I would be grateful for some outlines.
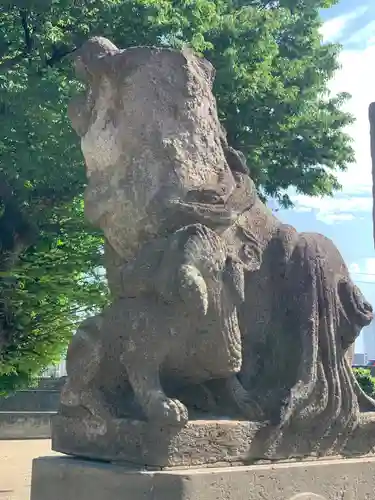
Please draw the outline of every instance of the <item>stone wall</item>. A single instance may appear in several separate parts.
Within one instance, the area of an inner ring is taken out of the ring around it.
[[[58,379],[48,378],[40,380],[38,388],[34,388],[20,391],[6,398],[0,398],[0,440],[17,439],[49,439],[51,435],[50,418],[58,411],[60,390],[63,379]]]

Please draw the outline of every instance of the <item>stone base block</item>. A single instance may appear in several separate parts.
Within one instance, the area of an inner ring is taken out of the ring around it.
[[[358,427],[335,445],[327,437],[327,443],[322,442],[321,449],[312,449],[310,431],[297,432],[291,440],[284,439],[276,451],[268,449],[267,444],[270,435],[277,429],[265,423],[234,420],[191,420],[184,428],[157,425],[143,421],[126,419],[111,419],[107,421],[96,421],[91,418],[68,417],[56,414],[52,419],[52,450],[69,455],[111,462],[124,463],[156,468],[196,466],[208,466],[249,465],[265,460],[281,460],[323,457],[350,457],[375,455],[375,413],[362,413]]]
[[[245,466],[218,468],[185,469],[153,472],[126,468],[121,466],[65,457],[50,457],[34,459],[32,477],[31,500],[225,500],[355,500],[366,500],[374,497],[375,485],[375,458],[330,460],[268,465]]]
[[[99,423],[89,419],[81,419],[58,415],[52,418],[52,450],[66,454],[112,462],[123,462],[160,468],[165,467],[209,465],[225,465],[246,462],[249,454],[249,446],[253,441],[255,436],[262,427],[261,423],[242,421],[220,420],[194,420],[189,422],[186,427],[164,427],[138,420],[114,419],[104,423]]]

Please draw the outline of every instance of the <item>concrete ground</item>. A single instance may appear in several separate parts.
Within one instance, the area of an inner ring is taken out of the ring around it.
[[[30,500],[30,495],[31,473],[32,459],[40,456],[55,455],[51,450],[51,441],[46,439],[39,440],[14,440],[10,441],[4,440],[0,440],[0,500]]]

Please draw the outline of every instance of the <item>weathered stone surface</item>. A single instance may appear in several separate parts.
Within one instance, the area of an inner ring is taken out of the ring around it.
[[[220,143],[222,132],[217,116],[216,103],[211,91],[214,69],[209,62],[196,57],[189,51],[182,52],[164,49],[137,47],[122,51],[106,40],[97,38],[87,43],[78,56],[76,66],[91,85],[86,100],[73,101],[68,111],[74,127],[81,137],[81,144],[87,167],[88,185],[85,198],[85,211],[91,221],[102,228],[112,246],[121,257],[128,257],[143,242],[153,235],[159,236],[167,218],[174,215],[174,203],[185,198],[187,192],[205,185],[222,186],[221,196],[227,199],[233,191],[235,184]]]
[[[157,426],[144,421],[124,419],[107,420],[105,429],[94,421],[58,415],[53,418],[52,449],[56,451],[88,458],[99,458],[104,461],[118,462],[164,468],[175,467],[214,465],[218,466],[237,465],[255,463],[266,458],[264,454],[264,442],[278,427],[263,423],[234,420],[202,420],[192,419],[185,427]],[[366,413],[361,416],[358,426],[346,442],[326,455],[348,457],[375,453],[375,413]],[[312,445],[309,433],[296,430],[293,441],[295,458],[307,458],[312,455]],[[288,456],[290,444],[285,439],[278,449],[278,458],[282,459]],[[319,458],[319,452],[314,455]]]
[[[331,455],[345,452],[352,435],[361,428],[361,411],[373,410],[375,403],[361,391],[348,363],[350,349],[361,329],[373,320],[372,308],[352,281],[344,261],[331,241],[318,234],[301,233],[279,221],[261,202],[242,155],[229,147],[219,121],[211,89],[214,71],[210,64],[190,53],[144,47],[120,51],[105,39],[97,38],[86,43],[78,53],[77,68],[88,84],[87,95],[72,104],[69,113],[74,126],[80,136],[87,167],[86,212],[90,220],[104,231],[107,240],[106,267],[114,302],[99,315],[84,322],[73,339],[67,357],[68,378],[61,395],[61,415],[78,418],[78,427],[86,426],[88,433],[106,432],[117,419],[138,419],[149,426],[148,436],[166,426],[183,428],[194,415],[235,418],[265,424],[256,445],[256,456],[275,459],[312,455]],[[108,454],[113,448],[112,437],[107,440]],[[55,442],[64,443],[56,428]]]
[[[375,487],[375,459],[330,460],[283,464],[239,467],[194,469],[154,472],[128,469],[119,466],[69,458],[49,457],[34,460],[31,500],[121,500],[257,500],[261,499],[266,500],[365,500],[373,498]]]
[[[90,422],[76,418],[58,416],[53,419],[52,447],[54,451],[90,458],[99,458],[103,460],[114,462],[123,462],[154,467],[175,467],[187,466],[243,464],[248,462],[251,444],[263,424],[254,422],[223,420],[219,421],[210,421],[192,420],[184,427],[158,426],[150,426],[146,421],[120,419],[108,421],[106,429],[99,427],[95,428],[95,422]]]

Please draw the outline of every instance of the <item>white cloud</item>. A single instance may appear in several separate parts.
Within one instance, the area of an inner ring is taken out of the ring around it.
[[[353,279],[361,286],[367,283],[374,284],[375,280],[375,258],[363,258],[356,261],[357,262],[352,262],[348,267],[349,271],[351,274]]]
[[[332,93],[347,92],[353,96],[344,108],[355,116],[356,122],[346,130],[352,136],[356,157],[356,162],[348,167],[348,171],[338,173],[337,176],[344,189],[332,198],[311,198],[299,195],[292,197],[298,211],[316,211],[318,219],[330,224],[335,222],[353,219],[359,212],[370,213],[372,209],[372,186],[371,163],[368,111],[369,104],[375,101],[375,43],[369,44],[364,50],[344,50],[340,55],[341,69],[337,71],[335,77],[330,83],[329,87]],[[347,22],[364,13],[359,8],[356,12],[336,18],[325,23],[323,31],[327,38],[338,35],[344,28]]]
[[[345,109],[352,113],[356,118],[356,122],[347,129],[353,140],[353,144],[356,154],[356,164],[350,165],[347,172],[339,174],[339,179],[343,186],[345,191],[350,192],[354,189],[362,188],[363,189],[367,187],[370,193],[372,183],[371,176],[371,162],[369,133],[368,110],[369,104],[375,100],[375,64],[371,64],[375,59],[375,44],[374,44],[361,51],[343,51],[340,56],[340,60],[342,67],[337,73],[330,85],[330,89],[334,94],[342,91],[349,92],[352,96],[351,100],[346,104]]]
[[[293,201],[295,204],[295,211],[302,212],[314,212],[317,219],[327,224],[329,224],[351,220],[358,218],[361,214],[370,212],[372,208],[372,198],[369,196],[344,196],[341,194],[331,198],[327,197],[323,198],[316,197],[312,198],[304,195],[296,195],[292,196]]]
[[[373,276],[374,276],[374,279],[373,279],[375,282],[375,258],[369,258],[365,260],[365,268],[364,272]]]
[[[312,208],[318,210],[326,211],[330,209],[335,212],[339,210],[349,213],[358,212],[366,212],[371,209],[372,203],[371,198],[363,197],[344,196],[341,194],[331,198],[329,197],[321,198],[317,197],[311,198],[307,196],[296,194],[293,198],[296,203],[298,203],[298,208]]]
[[[359,273],[360,271],[360,267],[358,263],[353,263],[349,265],[349,272],[352,273]]]
[[[368,9],[367,5],[362,7],[358,8],[351,12],[350,13],[339,16],[328,21],[323,25],[321,29],[321,33],[325,42],[331,41],[337,41],[340,36],[341,36],[347,25],[350,21],[354,20],[364,14]]]
[[[356,218],[353,214],[349,213],[334,213],[330,214],[325,214],[322,220],[326,222],[327,224],[331,224],[337,222],[341,222],[353,220]]]
[[[347,38],[345,39],[345,43],[352,45],[353,44],[361,43],[365,42],[369,43],[370,37],[373,36],[375,28],[375,20],[372,20],[366,24],[359,30],[355,32]]]

